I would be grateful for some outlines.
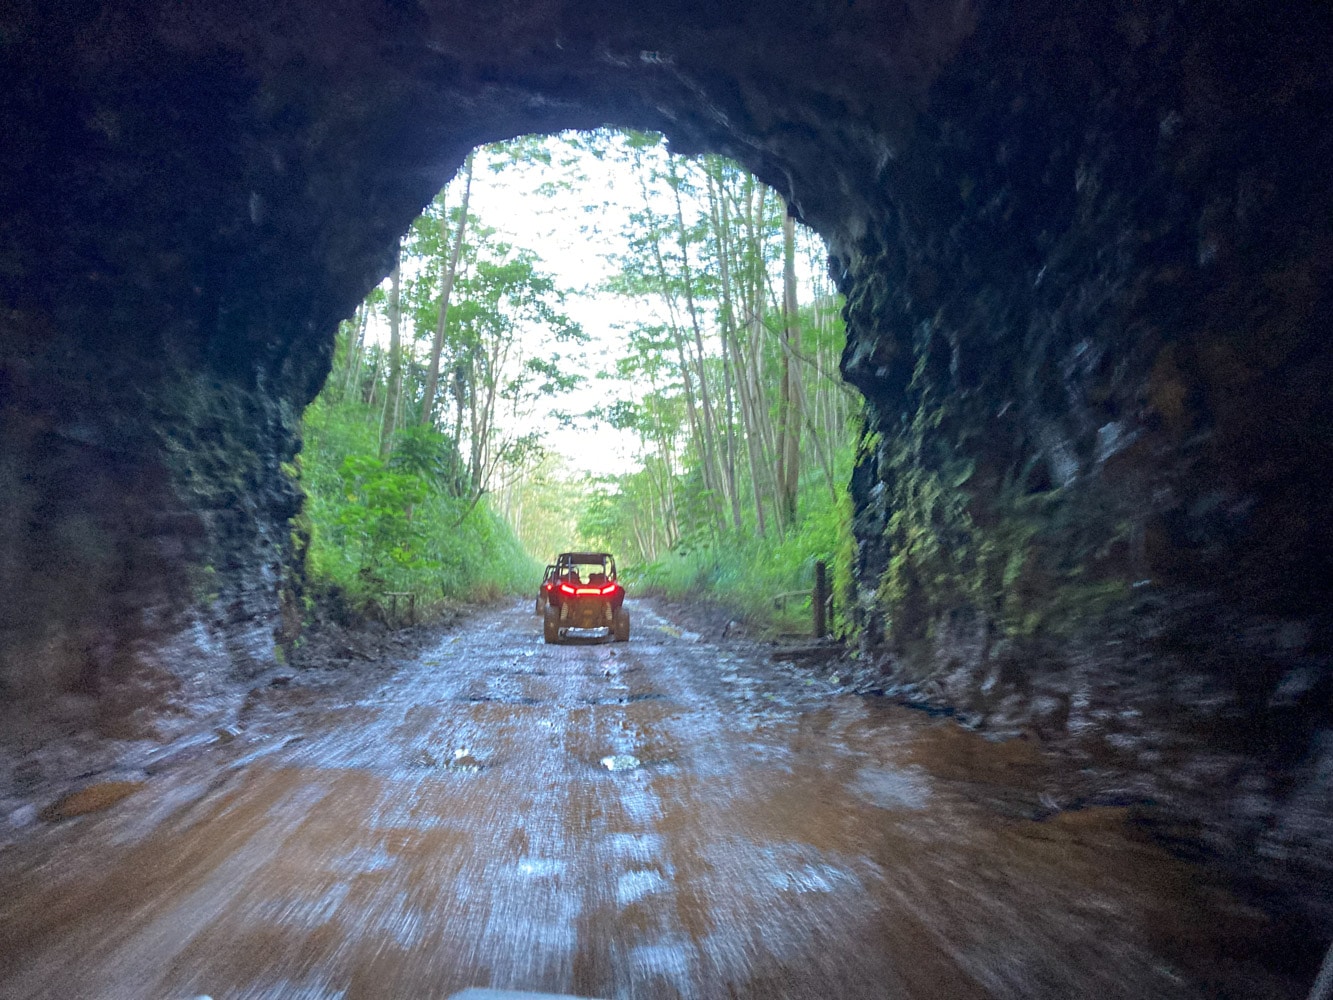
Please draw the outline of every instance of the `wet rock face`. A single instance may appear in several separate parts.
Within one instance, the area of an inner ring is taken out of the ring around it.
[[[1149,801],[1192,813],[1195,847],[1300,868],[1313,884],[1330,884],[1333,841],[1312,820],[1330,809],[1329,760],[1333,430],[1326,386],[1333,364],[1329,341],[1331,189],[1313,178],[1328,153],[1329,75],[1308,43],[1316,18],[1275,25],[1235,8],[1177,9],[1143,18],[1125,11],[1052,17],[1039,44],[1020,20],[986,20],[935,83],[911,144],[885,175],[895,208],[849,258],[849,343],[843,371],[870,399],[868,433],[853,484],[863,611],[890,685],[994,729],[1027,730],[1064,746],[1122,800]]]
[[[868,398],[867,434],[854,478],[860,611],[867,644],[894,683],[993,725],[1064,741],[1136,796],[1180,802],[1215,846],[1303,864],[1328,883],[1329,833],[1309,818],[1328,808],[1329,598],[1333,430],[1327,391],[1333,212],[1321,165],[1330,159],[1327,4],[1298,2],[1270,21],[1241,2],[1169,5],[1017,3],[631,5],[561,0],[535,4],[278,0],[258,6],[126,3],[82,12],[11,3],[0,17],[0,492],[0,689],[7,698],[107,683],[166,647],[222,670],[262,666],[292,634],[301,586],[299,491],[291,478],[302,409],[325,378],[335,324],[387,270],[391,242],[476,143],[533,131],[615,124],[664,130],[678,151],[718,150],[778,187],[825,237],[849,306],[845,374]]]

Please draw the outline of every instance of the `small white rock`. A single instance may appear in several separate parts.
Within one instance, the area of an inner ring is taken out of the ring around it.
[[[636,769],[640,764],[639,759],[633,755],[625,754],[617,754],[602,758],[600,762],[603,767],[612,772]]]

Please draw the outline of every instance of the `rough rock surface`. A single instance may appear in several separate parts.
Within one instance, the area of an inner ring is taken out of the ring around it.
[[[866,647],[894,683],[983,722],[1069,742],[1137,797],[1164,801],[1195,824],[1196,840],[1297,891],[1304,912],[1332,924],[1330,601],[1333,463],[1329,268],[1333,262],[1328,4],[1298,0],[1277,13],[1238,0],[1088,4],[951,0],[640,5],[563,0],[530,4],[284,0],[235,4],[46,5],[19,0],[0,20],[0,593],[0,689],[8,699],[114,688],[139,671],[261,670],[293,636],[301,584],[299,414],[327,373],[335,324],[387,270],[391,242],[477,143],[531,131],[610,124],[662,129],[677,150],[728,153],[788,195],[797,213],[824,234],[849,307],[845,375],[867,395],[869,426],[854,479],[860,608]]]

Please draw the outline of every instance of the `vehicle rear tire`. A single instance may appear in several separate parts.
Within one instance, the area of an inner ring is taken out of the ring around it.
[[[613,615],[612,626],[612,635],[615,642],[627,642],[630,637],[630,617],[627,610],[623,608],[616,610]]]
[[[543,613],[543,596],[538,596],[535,603],[534,613],[540,615]]]
[[[548,605],[543,616],[543,629],[544,641],[549,644],[560,642],[559,627],[559,619],[556,610]]]

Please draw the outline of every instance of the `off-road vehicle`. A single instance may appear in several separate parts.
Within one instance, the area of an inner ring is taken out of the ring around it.
[[[535,614],[542,614],[549,600],[549,592],[555,585],[553,581],[555,576],[556,568],[555,564],[547,564],[542,582],[538,590],[535,605]]]
[[[625,595],[624,588],[618,583],[615,560],[609,553],[583,552],[567,552],[557,556],[554,574],[546,591],[548,599],[543,615],[543,631],[545,643],[557,643],[570,636],[570,631],[604,631],[605,637],[621,642],[628,641],[630,629],[629,613],[622,607]]]

